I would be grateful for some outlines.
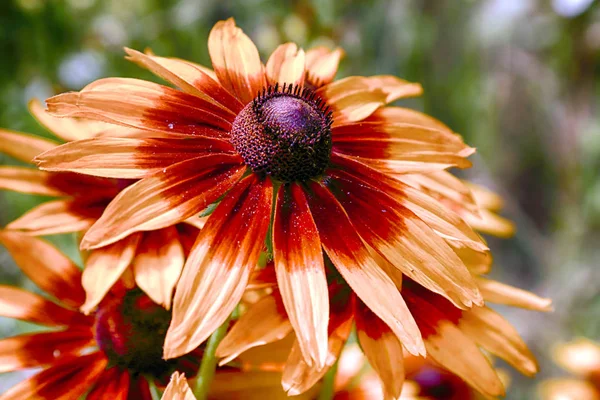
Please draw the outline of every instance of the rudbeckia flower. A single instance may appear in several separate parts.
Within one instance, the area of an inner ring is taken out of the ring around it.
[[[442,367],[488,398],[504,395],[503,383],[487,357],[481,352],[480,347],[503,359],[525,375],[531,376],[537,372],[538,368],[534,357],[516,331],[504,318],[487,306],[475,306],[469,309],[460,309],[442,296],[406,278],[398,289],[410,313],[408,317],[414,318],[421,334],[427,351],[426,360]],[[344,283],[332,279],[329,287],[330,309],[328,352],[325,366],[308,365],[302,357],[298,337],[294,340],[286,360],[282,376],[282,386],[290,396],[303,393],[315,385],[336,362],[354,326],[362,350],[371,366],[380,378],[385,398],[397,398],[402,394],[405,377],[413,367],[403,365],[405,354],[403,343],[384,321],[380,318]],[[294,335],[291,321],[282,303],[282,296],[274,287],[273,281],[273,292],[261,298],[243,314],[220,344],[217,353],[223,364],[235,359],[244,361],[244,353],[259,346],[284,340],[290,335]],[[477,282],[486,301],[541,311],[551,310],[550,301],[523,290],[483,278],[478,277]]]
[[[149,232],[131,234],[105,247],[93,250],[86,255],[83,285],[87,295],[81,309],[87,313],[94,309],[126,270],[131,269],[138,286],[156,302],[169,309],[174,288],[183,267],[186,253],[192,245],[203,222],[201,218],[192,218],[185,223]],[[107,206],[123,189],[136,181],[126,177],[118,179],[95,177],[65,172],[47,172],[22,166],[0,166],[0,188],[23,193],[47,196],[58,198],[38,205],[8,225],[7,229],[23,231],[31,235],[47,235],[85,232],[99,219]],[[31,113],[52,133],[59,138],[68,141],[106,135],[135,136],[134,129],[92,121],[67,118],[55,118],[44,112],[39,102],[34,100],[29,105]],[[59,147],[59,142],[27,134],[0,129],[0,151],[24,163],[31,163],[37,154]]]
[[[199,348],[184,357],[167,361],[162,359],[162,346],[171,318],[171,313],[153,301],[141,291],[125,280],[119,282],[89,316],[77,311],[84,301],[85,293],[81,283],[81,271],[70,259],[44,240],[18,232],[0,230],[0,243],[4,244],[24,273],[51,297],[46,297],[15,287],[0,284],[0,315],[48,327],[49,328],[0,340],[0,373],[30,368],[41,368],[39,372],[0,395],[1,400],[48,399],[78,399],[85,395],[85,399],[128,399],[151,400],[150,383],[165,386],[174,370],[181,370],[192,376],[196,373],[202,352]]]
[[[342,52],[318,48],[305,51],[290,43],[279,46],[264,65],[253,43],[231,19],[216,23],[207,41],[214,71],[186,61],[127,50],[129,58],[177,87],[181,90],[141,80],[116,78],[98,80],[79,92],[58,95],[46,101],[53,116],[81,117],[147,131],[135,138],[95,138],[72,142],[38,156],[37,161],[43,170],[78,172],[102,177],[140,179],[116,195],[99,220],[84,234],[82,248],[99,248],[116,242],[135,232],[166,228],[207,210],[212,211],[187,260],[174,297],[173,318],[165,343],[165,358],[177,357],[195,348],[223,323],[239,302],[263,251],[272,254],[282,304],[298,337],[300,353],[308,364],[323,368],[327,362],[330,313],[328,274],[339,275],[365,310],[376,315],[411,354],[424,354],[426,347],[417,324],[396,285],[403,275],[446,299],[459,310],[482,305],[484,300],[462,257],[487,253],[486,245],[459,216],[436,199],[400,179],[404,174],[427,174],[453,167],[464,168],[471,165],[466,157],[475,151],[463,143],[461,137],[430,117],[405,108],[385,106],[398,99],[421,94],[421,86],[390,76],[334,78]]]

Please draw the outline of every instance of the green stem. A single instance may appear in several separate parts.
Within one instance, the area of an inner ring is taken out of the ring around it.
[[[153,400],[160,400],[162,396],[153,379],[149,377],[150,378],[147,378],[148,383],[152,399]]]
[[[321,390],[319,394],[318,400],[329,400],[333,399],[335,392],[334,384],[335,378],[337,372],[338,364],[337,360],[335,363],[324,376]]]
[[[208,340],[205,348],[195,386],[194,391],[197,400],[206,400],[215,372],[217,365],[216,350],[219,344],[226,334],[229,324],[230,318],[228,318],[220,327],[215,330]]]

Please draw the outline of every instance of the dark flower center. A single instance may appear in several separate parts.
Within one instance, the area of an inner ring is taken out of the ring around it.
[[[162,358],[164,341],[171,318],[171,313],[152,301],[149,297],[138,290],[129,291],[122,297],[112,296],[105,298],[99,306],[96,314],[95,337],[99,346],[109,359],[110,363],[127,369],[134,374],[150,374],[156,378],[160,378],[174,370],[178,359],[166,361]]]
[[[332,117],[323,101],[308,89],[290,85],[282,88],[276,85],[266,90],[244,108],[235,119],[231,134],[231,141],[235,149],[242,157],[247,165],[256,173],[269,175],[275,179],[286,182],[307,180],[322,175],[328,164],[332,148],[331,131]]]

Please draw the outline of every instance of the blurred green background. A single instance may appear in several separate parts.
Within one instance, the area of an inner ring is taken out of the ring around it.
[[[42,128],[29,116],[26,105],[32,97],[43,99],[60,92],[78,89],[96,79],[109,76],[154,77],[123,59],[123,45],[142,50],[149,46],[156,54],[179,57],[208,65],[207,34],[216,21],[232,16],[257,45],[264,60],[280,42],[293,41],[304,47],[320,44],[343,47],[347,52],[337,76],[391,74],[424,84],[425,96],[405,103],[435,116],[463,135],[468,143],[479,150],[473,158],[475,166],[463,175],[501,193],[507,201],[504,215],[517,222],[518,234],[510,240],[489,239],[495,256],[494,277],[554,299],[556,312],[545,315],[510,309],[501,310],[530,343],[543,369],[534,381],[514,375],[507,399],[534,399],[535,388],[541,379],[562,374],[548,357],[554,343],[578,336],[600,338],[600,26],[600,5],[594,0],[406,0],[390,1],[308,0],[295,2],[270,0],[227,1],[223,0],[2,0],[0,7],[0,127],[46,135]],[[43,199],[3,192],[0,196],[0,222],[3,226]],[[30,287],[2,248],[0,257],[1,281]],[[31,327],[1,318],[0,337]],[[22,374],[0,375],[0,393],[21,378]],[[70,254],[76,256],[73,237],[52,238]],[[1,155],[4,165],[15,161]]]

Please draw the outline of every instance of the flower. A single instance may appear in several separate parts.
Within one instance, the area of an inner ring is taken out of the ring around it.
[[[24,273],[54,300],[14,287],[0,284],[0,315],[46,326],[52,329],[7,338],[0,340],[0,372],[14,371],[26,368],[42,368],[39,372],[6,391],[0,398],[4,400],[78,398],[87,393],[87,399],[122,399],[131,398],[151,400],[149,383],[165,385],[170,374],[176,369],[184,371],[191,376],[197,372],[201,350],[197,349],[182,358],[166,361],[162,359],[162,345],[172,314],[152,301],[147,295],[123,281],[119,282],[89,316],[76,311],[84,301],[85,293],[81,284],[81,271],[72,261],[46,241],[19,232],[3,230],[0,234],[0,242],[4,244]]]
[[[292,43],[279,46],[264,66],[252,41],[230,20],[218,22],[210,33],[208,45],[214,71],[186,61],[126,50],[130,58],[182,90],[140,80],[115,78],[97,80],[79,92],[61,94],[47,100],[49,112],[55,116],[88,118],[146,131],[135,138],[95,138],[71,142],[36,157],[43,170],[77,172],[110,178],[130,177],[140,180],[120,192],[82,239],[82,248],[104,247],[136,232],[165,228],[214,207],[187,260],[175,294],[172,321],[165,343],[165,358],[177,357],[195,348],[224,322],[240,301],[251,274],[264,252],[272,255],[282,302],[299,342],[299,351],[308,364],[324,368],[328,353],[330,299],[328,275],[347,283],[359,302],[376,315],[411,354],[425,354],[425,344],[417,324],[398,289],[403,275],[447,299],[459,309],[483,305],[483,298],[463,259],[489,256],[486,244],[455,212],[403,180],[405,174],[430,174],[452,167],[470,167],[466,157],[475,151],[444,125],[420,112],[385,105],[397,99],[421,94],[421,86],[391,76],[351,77],[333,81],[342,52],[318,48],[305,52]]]
[[[169,308],[171,303],[173,291],[184,264],[184,258],[196,237],[199,228],[204,221],[199,218],[192,218],[185,224],[180,224],[155,231],[132,234],[108,246],[91,251],[86,257],[85,270],[82,278],[87,297],[82,306],[83,312],[89,312],[95,308],[127,268],[132,271],[137,284],[143,290],[156,302]],[[64,172],[47,172],[20,166],[1,166],[0,171],[0,188],[30,194],[58,197],[58,199],[45,202],[35,207],[8,225],[6,229],[19,230],[34,235],[49,235],[62,233],[85,232],[100,218],[106,207],[122,190],[135,181],[125,176],[119,179],[102,178]],[[61,139],[74,140],[111,134],[118,135],[135,136],[136,130],[103,123],[72,118],[55,118],[44,112],[40,103],[34,100],[29,105],[30,111],[48,130]],[[36,155],[60,146],[56,141],[17,132],[0,130],[0,151],[26,163],[31,163]]]
[[[541,384],[539,389],[540,397],[544,400],[568,400],[583,399],[596,400],[600,399],[600,345],[596,342],[582,338],[556,346],[553,353],[556,363],[567,371],[576,376],[573,378],[555,378],[547,380]]]
[[[488,358],[478,349],[482,348],[503,359],[525,375],[532,376],[538,369],[535,359],[514,328],[496,312],[486,306],[477,306],[464,310],[458,308],[444,297],[429,290],[409,279],[404,279],[400,291],[410,313],[408,317],[414,318],[423,338],[427,351],[426,360],[441,366],[476,390],[489,397],[504,395],[504,388],[500,378]],[[405,377],[415,366],[403,365],[404,354],[403,344],[387,324],[370,310],[344,282],[332,282],[329,287],[330,311],[328,354],[325,366],[308,365],[302,357],[297,338],[293,343],[283,369],[282,382],[284,388],[289,395],[297,395],[305,392],[318,382],[335,363],[348,339],[354,323],[358,341],[370,364],[381,380],[386,398],[398,398],[402,392]],[[227,363],[236,358],[243,363],[245,359],[244,353],[259,346],[285,340],[293,331],[291,322],[282,303],[281,295],[276,289],[271,294],[263,296],[243,314],[220,344],[216,354],[222,358],[221,364]],[[550,311],[550,300],[539,297],[531,293],[494,281],[479,277],[477,281],[486,302],[492,302],[541,311]],[[409,358],[413,365],[415,356]]]

